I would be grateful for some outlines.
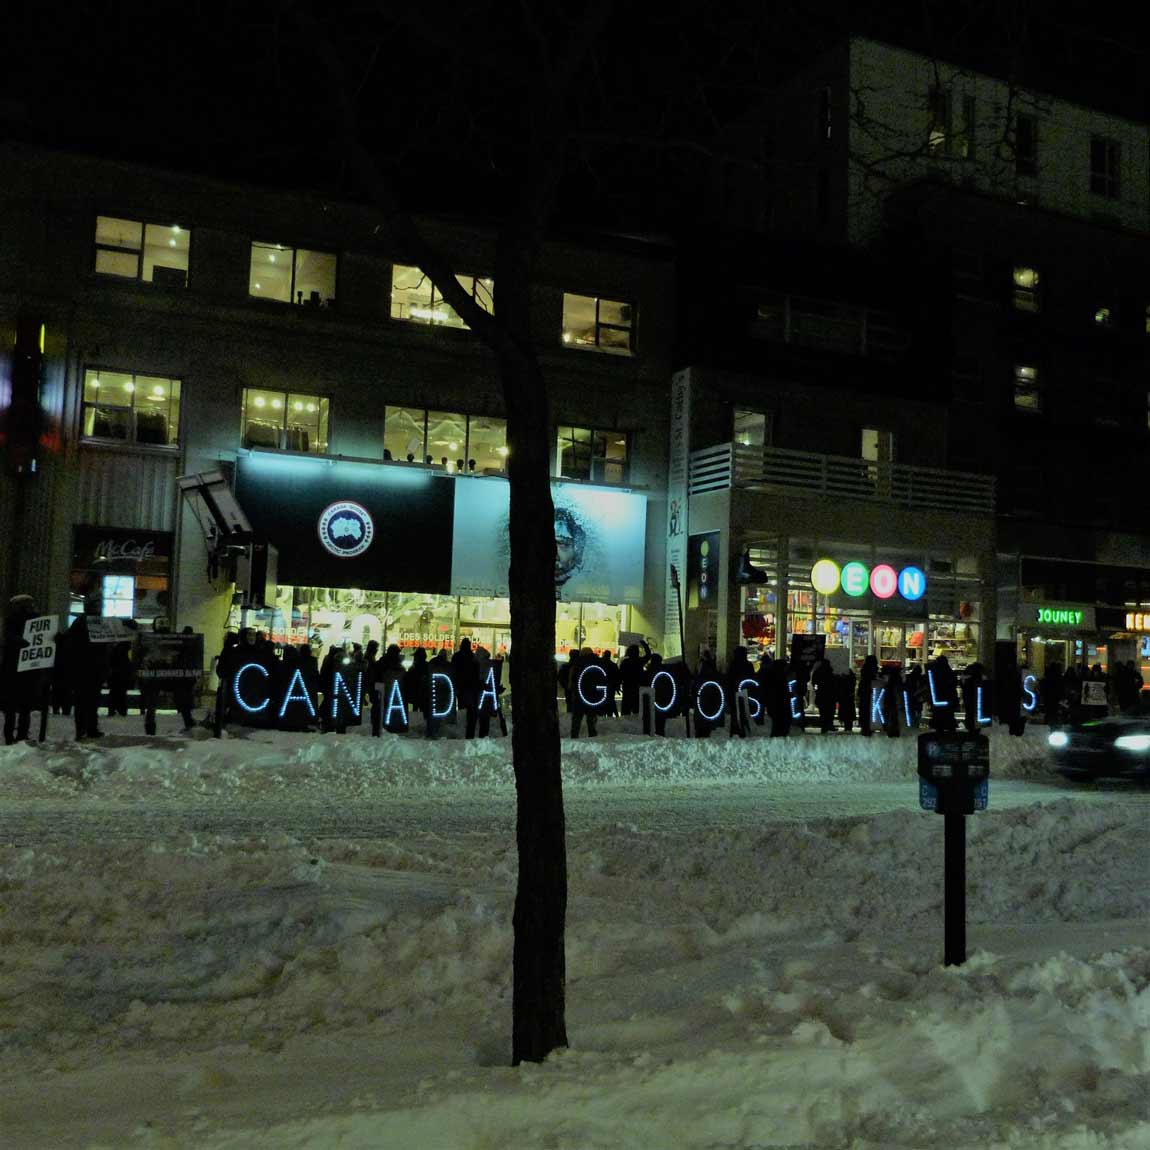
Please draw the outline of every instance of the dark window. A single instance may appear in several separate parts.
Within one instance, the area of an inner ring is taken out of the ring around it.
[[[1090,148],[1090,189],[1092,193],[1113,199],[1120,198],[1120,143],[1101,137],[1092,137]]]
[[[601,483],[620,484],[626,482],[628,474],[628,435],[624,432],[564,425],[559,427],[556,463],[557,473],[561,477]]]
[[[831,90],[830,86],[824,86],[818,92],[817,136],[819,142],[830,142],[832,135],[831,102]]]
[[[1016,173],[1021,176],[1036,176],[1038,161],[1038,122],[1036,116],[1020,113],[1017,117],[1015,147]]]

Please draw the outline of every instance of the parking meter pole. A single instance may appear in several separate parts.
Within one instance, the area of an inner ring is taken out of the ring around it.
[[[944,966],[962,965],[966,958],[966,894],[965,871],[965,814],[947,812],[944,816]]]

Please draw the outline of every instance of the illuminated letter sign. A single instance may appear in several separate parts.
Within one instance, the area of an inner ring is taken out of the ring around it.
[[[907,727],[910,728],[914,726],[910,701],[910,695],[908,691],[904,689],[902,693],[904,706],[904,713]]]
[[[797,679],[788,680],[788,688],[790,695],[790,705],[792,718],[796,720],[801,720],[804,716],[800,703],[795,693],[795,689],[797,685]]]
[[[872,593],[879,599],[889,599],[894,595],[898,585],[898,578],[893,568],[886,564],[879,564],[872,569],[869,582]]]
[[[1043,624],[1082,626],[1083,614],[1082,610],[1044,608],[1040,607],[1036,609],[1036,622]]]
[[[928,668],[927,672],[932,706],[936,708],[949,706],[949,701],[942,701],[937,697],[934,680],[933,669]]]
[[[815,563],[811,571],[811,581],[814,588],[817,592],[826,595],[832,594],[839,588],[840,572],[838,565],[831,560],[824,558]]]
[[[976,687],[976,725],[981,726],[989,725],[992,719],[984,716],[983,709],[983,702],[984,688],[981,684]]]
[[[914,566],[909,566],[902,569],[898,577],[898,589],[901,596],[908,601],[913,602],[922,598],[926,589],[926,577],[922,570]]]
[[[868,584],[868,569],[860,562],[850,562],[843,567],[840,580],[843,591],[851,597],[859,597],[866,592]]]
[[[350,501],[338,501],[327,506],[321,514],[317,526],[320,543],[329,553],[340,558],[352,558],[363,554],[371,545],[374,534],[374,525],[370,514],[361,504]]]
[[[266,710],[271,700],[265,696],[263,701],[257,705],[249,704],[243,697],[240,689],[242,676],[251,669],[259,672],[265,680],[270,676],[267,668],[258,663],[246,663],[239,668],[234,676],[232,693],[235,700],[243,710],[251,714],[257,714]]]
[[[739,681],[738,690],[746,690],[748,697],[748,707],[751,718],[757,720],[760,716],[762,712],[762,706],[756,695],[751,693],[752,689],[757,691],[758,687],[757,681],[750,678]]]
[[[725,693],[721,685],[716,680],[707,680],[700,684],[696,694],[695,705],[696,713],[707,722],[715,722],[722,718],[725,708]],[[718,691],[719,697],[717,710],[709,714],[702,708],[702,693],[708,687],[713,687]]]
[[[885,687],[880,687],[873,690],[871,703],[870,722],[881,724],[885,723],[884,714],[883,702],[885,694]]]
[[[656,709],[663,713],[669,712],[675,705],[677,697],[677,689],[674,677],[669,671],[661,670],[655,673],[650,684],[652,691],[652,702]],[[660,705],[656,696],[656,683],[664,676],[671,684],[671,700],[665,705]]]
[[[1031,715],[1035,710],[1038,702],[1038,696],[1032,685],[1037,683],[1036,675],[1029,673],[1023,676],[1022,687],[1025,696],[1029,696],[1029,702],[1022,703],[1022,709]]]
[[[583,669],[580,673],[577,680],[577,692],[580,699],[587,708],[594,709],[602,705],[607,701],[608,691],[606,686],[607,678],[606,671],[601,665],[591,664]],[[598,691],[600,697],[593,701],[589,700],[584,692],[584,681],[587,675],[597,671],[604,681],[593,689]]]
[[[497,713],[499,709],[498,691],[496,687],[494,666],[489,666],[484,685],[480,693],[478,701],[479,709],[482,713],[485,699],[490,699],[492,711]]]
[[[430,677],[431,713],[433,718],[442,719],[446,718],[451,714],[455,704],[455,694],[453,684],[449,675],[441,672],[433,672]],[[437,695],[436,684],[438,680],[446,683],[448,701],[445,709],[440,710],[437,706]]]
[[[392,681],[385,712],[382,722],[385,727],[390,725],[393,711],[398,714],[404,727],[408,727],[407,707],[401,691],[399,678]]]
[[[290,704],[294,702],[301,702],[305,704],[311,717],[315,719],[316,713],[303,678],[302,670],[298,668],[293,672],[278,713],[278,718],[283,719]],[[299,694],[295,693],[297,682],[299,687]]]
[[[346,699],[355,717],[359,719],[361,715],[362,683],[362,673],[356,673],[356,689],[354,695],[349,691],[345,680],[340,671],[336,670],[333,675],[331,705],[330,711],[332,721],[337,720],[341,693]]]

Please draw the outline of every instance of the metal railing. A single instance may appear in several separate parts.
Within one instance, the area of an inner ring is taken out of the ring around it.
[[[690,462],[690,495],[729,488],[770,491],[776,490],[850,500],[878,501],[913,508],[949,510],[980,514],[994,514],[995,484],[994,476],[901,464],[879,463],[858,458],[834,456],[781,448],[726,443],[692,452]]]

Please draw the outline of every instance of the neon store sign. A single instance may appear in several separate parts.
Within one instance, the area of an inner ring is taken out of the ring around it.
[[[896,593],[907,602],[916,602],[925,596],[927,582],[925,574],[918,566],[907,566],[898,571],[888,564],[879,564],[871,568],[856,560],[841,566],[829,558],[823,558],[813,565],[810,576],[813,587],[819,594],[830,595],[840,590],[849,597],[858,598],[869,592],[877,599],[890,600]]]

